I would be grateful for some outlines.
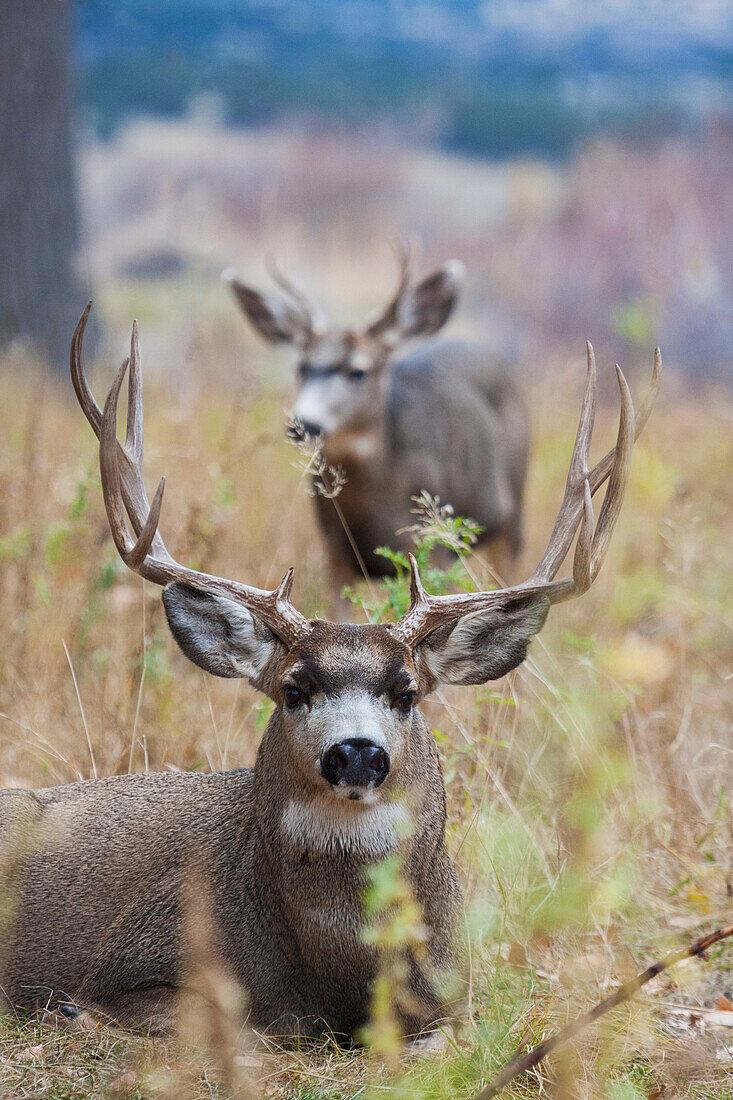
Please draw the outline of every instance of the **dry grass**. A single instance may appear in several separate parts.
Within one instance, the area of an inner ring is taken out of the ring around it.
[[[444,692],[428,709],[441,746],[449,790],[451,849],[457,853],[469,899],[473,1020],[458,1054],[409,1071],[410,1091],[422,1096],[468,1095],[514,1048],[593,1000],[677,939],[729,919],[731,904],[731,697],[733,596],[727,571],[733,534],[731,402],[713,393],[681,404],[665,396],[638,448],[625,509],[605,572],[584,599],[555,611],[526,664],[505,683]],[[5,370],[0,464],[3,648],[1,663],[0,781],[4,785],[42,785],[147,767],[217,768],[252,764],[268,707],[245,685],[208,678],[184,661],[165,631],[158,593],[118,568],[102,508],[92,436],[65,387]],[[300,602],[311,615],[323,609],[329,594],[305,485],[281,436],[281,401],[204,387],[173,392],[159,378],[147,386],[147,467],[152,481],[162,469],[170,473],[163,525],[166,538],[183,560],[268,584],[296,561]],[[733,991],[729,964],[723,951],[706,966],[693,962],[582,1043],[562,1070],[578,1095],[640,1096],[656,1082],[682,1088],[682,1095],[724,1096],[733,1083],[714,1054],[732,1035],[658,1010],[659,1002],[709,1005]],[[66,1034],[47,1023],[5,1029],[0,1067],[9,1095],[88,1096],[101,1087],[142,1089],[144,1095],[170,1095],[172,1075],[200,1096],[216,1093],[216,1072],[204,1055],[98,1031]],[[536,559],[551,524],[571,443],[583,364],[557,364],[563,383],[548,424],[549,395],[537,394],[535,452],[529,491],[525,569]],[[327,1050],[261,1064],[245,1052],[248,1073],[278,1094],[353,1096],[370,1081],[394,1087],[361,1057]],[[612,436],[610,409],[596,431]]]
[[[456,1048],[445,1058],[390,1072],[362,1055],[326,1048],[274,1058],[252,1054],[243,1033],[240,1053],[230,1065],[200,1043],[166,1044],[111,1032],[87,1020],[69,1031],[56,1020],[0,1027],[0,1093],[14,1097],[219,1097],[224,1079],[241,1091],[308,1098],[359,1096],[471,1097],[512,1055],[679,941],[730,920],[733,890],[733,648],[730,549],[733,544],[733,402],[724,391],[686,392],[670,372],[658,407],[636,452],[627,500],[604,572],[584,599],[555,610],[524,666],[498,685],[445,691],[427,707],[443,758],[449,797],[449,841],[467,888],[472,1017]],[[264,183],[257,203],[242,200],[236,157],[227,144],[202,155],[200,173],[176,189],[193,152],[158,133],[157,175],[150,181],[151,139],[130,178],[123,148],[87,154],[93,230],[88,254],[115,349],[90,372],[100,396],[124,352],[121,329],[137,313],[146,365],[146,468],[150,482],[169,474],[161,529],[180,560],[257,583],[272,584],[295,562],[297,602],[308,615],[324,611],[332,594],[305,484],[283,437],[282,359],[255,347],[212,275],[237,251],[263,247],[270,232],[291,243],[308,200],[313,235],[324,199],[312,188],[292,198],[289,222],[268,216]],[[158,592],[123,571],[110,540],[99,491],[94,441],[64,377],[54,384],[24,359],[10,358],[0,366],[0,713],[0,786],[36,786],[141,769],[251,766],[269,708],[245,683],[208,679],[183,658],[167,633]],[[712,1026],[704,1009],[733,994],[731,949],[721,948],[707,963],[689,962],[515,1088],[515,1096],[646,1097],[719,1098],[733,1096],[733,1029]],[[583,331],[578,331],[578,358],[554,350],[539,381],[525,360],[536,434],[527,503],[527,545],[520,573],[528,572],[543,548],[562,489],[580,400]],[[348,225],[336,187],[334,219],[326,221],[316,271],[356,309],[375,305],[376,266],[353,265],[354,250],[381,216],[377,205],[362,228]],[[144,281],[120,273],[135,211],[149,208],[161,219],[137,230],[147,240],[183,240],[190,260],[176,280]],[[530,198],[506,223],[526,246],[557,205],[558,174],[525,168]],[[411,189],[435,187],[436,161],[425,158],[382,179],[383,210]],[[451,188],[481,195],[501,178],[488,169],[442,164]],[[250,173],[265,181],[268,162],[261,143],[239,152]],[[452,224],[429,245],[441,258],[464,238]],[[612,407],[598,418],[598,452],[614,435]],[[219,201],[211,207],[207,158],[217,165]],[[109,219],[101,196],[114,182],[117,219]],[[632,374],[635,393],[642,390],[651,358]],[[291,145],[276,156],[294,159],[288,179],[297,179],[299,163]],[[700,1006],[696,1014],[671,1011],[685,1004]],[[481,327],[474,311],[463,328]]]

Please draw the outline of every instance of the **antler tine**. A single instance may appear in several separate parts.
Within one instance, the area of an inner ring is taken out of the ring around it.
[[[290,601],[294,573],[291,568],[277,589],[269,591],[189,569],[177,563],[168,552],[157,530],[166,480],[161,478],[152,502],[148,504],[142,473],[143,408],[137,326],[133,327],[131,358],[125,360],[117,374],[101,412],[91,394],[81,364],[81,342],[89,310],[88,306],[75,331],[71,354],[72,377],[79,401],[99,439],[100,470],[104,502],[112,535],[118,552],[129,568],[146,579],[161,585],[177,581],[212,595],[221,596],[239,602],[257,615],[286,645],[291,646],[311,630],[311,626]],[[119,394],[129,366],[130,370],[128,397],[128,426],[126,447],[121,446],[115,434]],[[128,527],[128,520],[135,534],[134,539]],[[99,417],[98,430],[95,426],[97,413]]]
[[[592,583],[592,556],[594,532],[594,517],[592,499],[587,478],[584,483],[583,517],[576,547],[573,565],[573,578],[575,591],[579,594],[586,591]]]
[[[84,310],[75,328],[72,338],[70,352],[70,366],[72,381],[79,403],[98,439],[99,437],[102,418],[102,412],[95,399],[88,384],[83,364],[83,338],[93,302],[90,300]]]
[[[491,592],[437,596],[427,594],[422,585],[414,557],[410,554],[411,577],[411,600],[409,609],[393,629],[398,638],[412,648],[439,626],[471,612],[493,608],[505,609],[517,600],[544,595],[551,605],[579,595],[589,588],[601,568],[621,507],[628,480],[633,446],[647,420],[659,389],[661,378],[661,354],[655,349],[654,371],[650,391],[639,416],[635,416],[629,389],[621,369],[616,365],[621,404],[616,446],[589,472],[587,467],[595,410],[595,361],[592,346],[587,344],[588,370],[582,409],[563,501],[547,548],[538,566],[528,581],[513,587]],[[571,577],[555,579],[580,524]],[[610,478],[597,525],[594,521],[592,495],[606,479]]]
[[[367,325],[366,331],[371,335],[377,335],[393,326],[396,322],[399,306],[411,280],[413,255],[414,251],[412,241],[408,239],[407,241],[393,246],[398,263],[399,271],[397,285],[389,301],[374,321]]]
[[[125,447],[117,440],[117,460],[123,500],[135,533],[140,534],[144,520],[150,508],[142,477],[141,469],[143,442],[142,417],[142,386],[138,340],[136,323],[133,323],[131,346],[127,437]],[[83,339],[92,305],[91,300],[83,312],[72,336],[70,359],[71,377],[78,400],[96,436],[100,438],[102,413],[90,389],[83,363]],[[161,539],[158,535],[155,540],[156,552],[160,555],[167,555]]]
[[[130,569],[137,571],[149,554],[157,531],[160,515],[165,485],[165,476],[162,476],[153,499],[147,519],[135,546],[127,556],[126,563]]]
[[[409,283],[415,251],[414,243],[411,237],[408,238],[392,245],[397,259],[399,273],[398,282],[395,294],[400,295],[404,290],[405,286]]]
[[[116,425],[119,394],[131,360],[125,358],[110,390],[104,406],[99,441],[100,472],[104,502],[113,539],[120,555],[129,568],[153,582],[164,584],[170,579],[168,571],[163,567],[175,564],[157,533],[157,528],[162,502],[164,479],[160,482],[151,507],[145,502],[145,506],[134,512],[124,502],[124,476],[120,470],[118,441],[116,435]],[[162,552],[162,561],[149,554],[155,542]],[[131,538],[127,525],[126,511],[138,538]],[[139,467],[139,482],[142,487],[142,471]],[[142,503],[138,492],[136,504]]]
[[[628,385],[618,363],[616,369],[620,393],[621,409],[619,423],[619,428],[614,461],[592,544],[591,579],[601,569],[621,507],[630,471],[631,459],[635,438],[635,417],[633,405]]]
[[[305,293],[288,277],[282,271],[273,255],[269,252],[265,258],[266,268],[272,280],[297,308],[311,329],[318,327],[315,307]]]
[[[143,456],[143,421],[142,378],[137,320],[133,320],[131,338],[128,387],[128,407],[125,449],[141,461]]]
[[[638,413],[635,418],[635,429],[634,442],[636,441],[646,425],[658,395],[661,385],[662,358],[660,349],[656,347],[654,353],[654,357],[652,377],[649,389]],[[615,459],[615,448],[612,448],[596,465],[588,477],[593,495],[609,476]]]
[[[591,343],[586,341],[587,361],[586,383],[577,432],[563,499],[546,549],[533,575],[534,580],[552,579],[566,556],[576,531],[578,520],[578,494],[588,477],[588,459],[595,418],[596,390],[596,366],[594,350]]]
[[[111,532],[117,549],[123,560],[127,561],[128,556],[135,548],[128,532],[124,506],[122,502],[120,473],[117,461],[117,449],[116,426],[118,397],[130,360],[126,358],[121,365],[106,399],[100,428],[99,441],[100,445],[99,452],[100,470],[103,498]]]
[[[550,578],[554,577],[567,554],[580,518],[583,505],[582,499],[571,494],[571,475],[569,474],[565,497],[546,550],[534,574],[534,579],[543,576]],[[658,346],[654,352],[654,359],[651,383],[640,410],[634,420],[632,447],[645,427],[655,403],[661,384],[662,357]],[[582,476],[586,476],[589,483],[591,495],[595,494],[612,473],[617,456],[617,447],[613,447],[588,473],[587,468]],[[595,373],[595,361],[592,345],[587,341],[589,378],[592,358]],[[581,411],[581,421],[578,431],[579,436],[584,417]],[[575,457],[578,447],[578,441],[576,437]],[[561,526],[564,530],[564,538],[561,532]],[[624,399],[622,390],[622,409]],[[583,412],[586,401],[584,397]],[[575,483],[579,488],[580,482]]]

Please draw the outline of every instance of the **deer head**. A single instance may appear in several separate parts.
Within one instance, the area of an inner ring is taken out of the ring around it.
[[[364,429],[379,412],[385,390],[384,383],[392,357],[401,344],[409,339],[429,336],[439,331],[449,318],[457,302],[465,272],[460,261],[450,261],[416,284],[412,279],[412,255],[408,248],[399,253],[399,275],[396,288],[384,308],[358,328],[339,328],[326,325],[306,296],[271,263],[270,272],[279,292],[264,294],[242,283],[231,269],[222,276],[228,281],[243,312],[260,336],[273,343],[291,344],[298,349],[297,381],[298,392],[292,412],[302,434],[328,437],[341,431]]]
[[[163,600],[170,629],[187,658],[215,676],[244,677],[276,703],[274,731],[298,776],[300,787],[318,796],[371,804],[392,788],[405,787],[405,776],[432,739],[418,704],[440,684],[478,684],[501,677],[524,660],[530,639],[542,628],[551,605],[579,596],[589,588],[601,568],[619,513],[628,479],[633,445],[648,419],[660,383],[661,357],[656,350],[650,393],[636,417],[625,377],[616,367],[621,406],[617,444],[592,469],[587,465],[595,412],[596,369],[592,346],[587,344],[587,377],[579,425],[562,503],[547,548],[531,577],[522,584],[494,591],[432,597],[422,586],[415,559],[411,558],[411,600],[408,612],[394,625],[348,625],[307,619],[291,604],[292,568],[272,592],[184,567],[169,554],[158,531],[165,479],[161,480],[150,504],[143,483],[143,404],[137,328],[133,325],[130,357],[122,363],[102,412],[91,394],[82,363],[82,340],[91,302],[76,328],[71,349],[72,378],[79,402],[98,438],[102,489],[111,532],[120,556],[130,569],[163,588]],[[129,369],[126,443],[116,440],[117,399]],[[558,572],[577,534],[572,573],[559,579]],[[596,522],[591,498],[605,482],[609,484]]]

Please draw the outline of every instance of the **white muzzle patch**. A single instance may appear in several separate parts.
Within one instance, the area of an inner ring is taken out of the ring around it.
[[[287,836],[297,844],[311,850],[326,854],[352,853],[375,859],[382,858],[396,849],[399,837],[409,830],[409,813],[403,804],[383,801],[371,804],[365,800],[352,801],[347,798],[319,797],[307,800],[290,799],[282,814],[282,827]]]

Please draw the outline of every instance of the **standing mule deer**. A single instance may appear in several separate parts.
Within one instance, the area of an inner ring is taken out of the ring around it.
[[[292,411],[295,435],[317,440],[329,465],[342,467],[347,481],[340,492],[338,511],[330,500],[316,492],[316,508],[337,583],[349,580],[359,566],[372,577],[390,574],[394,565],[374,551],[382,545],[409,551],[415,497],[424,490],[481,526],[483,540],[502,540],[513,560],[521,546],[521,511],[529,444],[528,418],[522,394],[507,369],[496,364],[484,348],[457,341],[437,343],[409,354],[398,354],[405,341],[435,335],[450,317],[458,298],[464,267],[457,261],[449,262],[418,283],[413,283],[409,251],[401,254],[399,284],[383,312],[360,328],[337,329],[325,326],[306,297],[274,268],[272,273],[281,294],[263,294],[243,284],[231,270],[224,273],[245,315],[259,334],[272,343],[290,343],[298,349],[298,393]]]
[[[0,798],[0,818],[6,857],[19,837],[25,841],[16,859],[14,920],[0,952],[0,986],[11,1003],[28,1009],[67,1000],[158,1032],[171,1024],[182,976],[182,887],[200,874],[209,884],[212,927],[221,959],[247,990],[253,1026],[278,1036],[350,1036],[367,1021],[378,956],[364,941],[361,899],[367,866],[398,850],[427,929],[426,953],[410,958],[407,996],[397,1006],[405,1036],[427,1036],[457,1010],[445,991],[461,894],[445,845],[446,799],[438,752],[418,704],[440,684],[479,684],[502,676],[525,660],[529,639],[541,629],[551,605],[587,591],[602,564],[626,488],[634,440],[645,424],[658,388],[661,362],[657,352],[650,395],[636,420],[626,381],[618,369],[621,409],[617,446],[590,470],[587,463],[595,408],[595,364],[590,344],[585,395],[564,498],[547,548],[529,581],[504,590],[440,596],[426,594],[413,558],[409,611],[392,625],[346,625],[307,619],[291,604],[292,568],[273,592],[192,570],[174,561],[158,533],[164,480],[149,505],[143,481],[143,409],[137,333],[101,412],[89,389],[80,357],[88,306],[72,339],[71,366],[76,395],[98,439],[102,492],[114,543],[127,567],[162,588],[170,631],[188,658],[213,675],[245,678],[276,703],[252,769],[215,774],[138,774],[92,780],[35,791],[8,790]],[[129,368],[128,422],[125,444],[116,440],[116,404]],[[595,524],[591,496],[608,479],[607,493]],[[572,575],[556,578],[577,532]]]

